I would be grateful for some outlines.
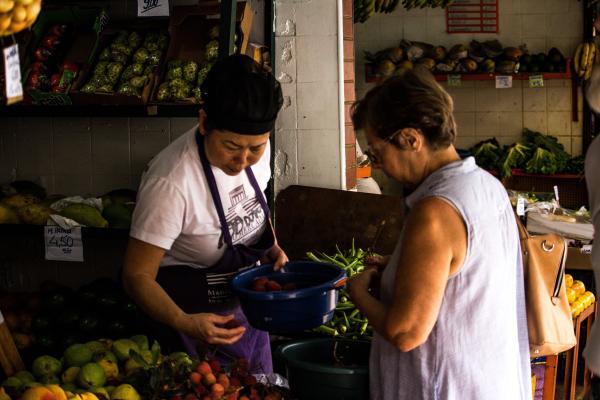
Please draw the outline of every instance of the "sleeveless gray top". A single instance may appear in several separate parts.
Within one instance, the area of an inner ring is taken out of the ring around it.
[[[371,398],[375,400],[531,400],[531,378],[522,265],[518,233],[514,215],[506,191],[498,180],[477,166],[472,157],[450,164],[434,172],[405,200],[409,209],[426,197],[439,197],[451,203],[462,216],[467,228],[468,246],[464,263],[457,273],[448,278],[438,319],[426,341],[414,350],[403,353],[376,333],[373,340],[370,362],[370,376]],[[399,240],[381,281],[381,300],[388,305],[392,302],[401,244]]]

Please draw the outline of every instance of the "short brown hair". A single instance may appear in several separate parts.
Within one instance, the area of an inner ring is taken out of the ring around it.
[[[389,78],[380,85],[369,91],[362,100],[355,102],[352,108],[352,118],[355,129],[361,129],[368,125],[381,138],[387,138],[397,130],[410,127],[421,131],[424,135],[430,148],[435,149],[446,148],[454,143],[456,135],[456,125],[453,114],[453,102],[451,97],[435,80],[432,74],[423,67],[415,67],[415,69],[406,71],[400,75]]]

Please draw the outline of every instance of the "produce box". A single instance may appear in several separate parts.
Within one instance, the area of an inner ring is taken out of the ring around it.
[[[69,93],[73,83],[82,68],[89,63],[99,40],[99,36],[108,20],[108,16],[104,10],[96,7],[67,6],[67,7],[44,9],[39,18],[32,29],[32,37],[29,43],[24,61],[23,77],[26,91],[28,96],[25,100],[33,104],[50,105],[68,105],[72,104]]]
[[[174,7],[169,26],[170,44],[165,63],[160,66],[152,96],[152,103],[169,104],[191,104],[200,102],[199,87],[218,55],[218,31],[220,23],[219,6],[218,2],[210,2],[195,6],[188,6]],[[239,2],[237,6],[236,43],[237,51],[243,55],[246,51],[253,17],[253,13],[250,2]],[[180,72],[173,74],[171,69],[181,68]],[[181,73],[182,78],[178,78]]]
[[[592,270],[592,258],[590,253],[586,251],[581,248],[575,247],[568,247],[567,250],[566,269],[588,270]]]
[[[169,42],[167,27],[162,21],[148,21],[150,22],[124,24],[107,27],[101,36],[91,63],[86,67],[75,83],[71,96],[74,104],[87,105],[142,105],[147,103],[150,97],[155,80],[155,75],[159,65],[163,63]]]

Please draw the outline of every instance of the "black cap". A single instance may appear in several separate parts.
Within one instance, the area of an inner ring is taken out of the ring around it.
[[[207,115],[207,125],[209,129],[217,129],[228,130],[238,134],[253,135],[263,134],[273,130],[278,113],[283,103],[283,98],[280,85],[273,75],[265,70],[251,58],[245,55],[231,55],[215,63],[201,87],[204,109]]]

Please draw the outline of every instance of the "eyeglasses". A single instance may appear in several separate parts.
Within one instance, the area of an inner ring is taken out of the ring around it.
[[[367,157],[372,165],[375,165],[380,164],[381,160],[371,149],[369,145],[363,152]],[[384,139],[383,139],[386,144],[391,142],[402,130],[403,129],[399,129]]]

